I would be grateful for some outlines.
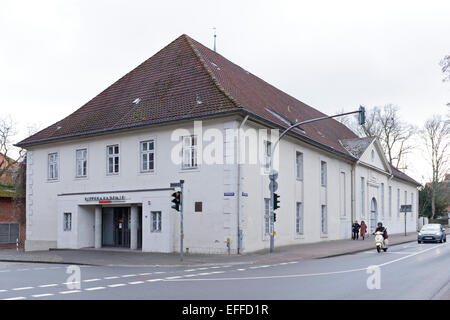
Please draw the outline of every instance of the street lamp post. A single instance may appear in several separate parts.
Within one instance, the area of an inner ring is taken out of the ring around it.
[[[293,124],[282,132],[282,133],[274,144],[269,158],[270,164],[270,169],[269,174],[270,182],[269,186],[270,192],[270,216],[269,221],[270,243],[270,253],[274,252],[274,238],[275,234],[274,221],[274,194],[276,186],[276,180],[278,173],[273,170],[273,157],[280,140],[291,130],[301,125],[323,120],[329,119],[333,118],[352,114],[359,113],[359,124],[362,125],[365,123],[365,108],[361,106],[357,111],[348,112],[335,115],[331,116],[325,116],[317,118],[306,120],[301,122],[297,122]]]

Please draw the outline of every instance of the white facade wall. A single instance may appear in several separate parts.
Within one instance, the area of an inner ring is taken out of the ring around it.
[[[95,208],[99,203],[84,200],[86,196],[119,194],[125,197],[125,201],[114,205],[142,207],[142,251],[159,252],[179,251],[179,213],[171,209],[171,195],[174,191],[167,189],[170,183],[185,179],[184,200],[184,247],[189,248],[189,252],[214,253],[227,253],[226,239],[231,238],[231,253],[237,252],[238,240],[238,219],[242,233],[242,252],[251,252],[269,247],[269,235],[264,232],[264,198],[270,198],[268,176],[263,174],[261,164],[227,164],[238,152],[235,138],[231,133],[238,128],[242,119],[230,118],[203,121],[203,133],[208,129],[216,129],[223,133],[224,164],[216,165],[201,164],[198,169],[182,170],[180,165],[171,162],[171,152],[175,143],[170,138],[174,129],[185,128],[193,132],[193,122],[180,123],[175,126],[162,126],[36,146],[29,149],[27,165],[27,250],[47,249],[51,247],[64,248],[95,247]],[[279,169],[278,188],[281,204],[276,212],[277,216],[275,242],[276,246],[350,238],[352,219],[369,221],[371,199],[375,198],[378,204],[377,219],[383,221],[390,233],[404,232],[404,214],[397,215],[397,187],[401,192],[401,204],[404,204],[404,190],[408,191],[406,204],[410,204],[412,192],[414,196],[413,212],[407,214],[407,231],[416,231],[418,193],[416,187],[391,177],[383,166],[383,160],[377,152],[372,162],[370,146],[357,165],[346,160],[290,137],[285,137],[279,145]],[[140,173],[139,141],[155,139],[155,170],[151,173]],[[120,173],[116,175],[107,175],[106,145],[120,144]],[[75,151],[81,148],[88,148],[88,176],[84,178],[75,178]],[[47,163],[48,153],[57,152],[59,156],[59,179],[54,181],[47,180]],[[162,231],[157,233],[151,231],[150,217],[152,211],[160,211],[162,215]],[[303,235],[296,232],[296,202],[303,204]],[[296,152],[303,152],[303,179],[296,178]],[[72,212],[72,231],[63,231],[63,212]],[[321,205],[327,207],[327,233],[321,232]],[[321,161],[327,162],[327,182],[325,187],[321,185]],[[384,183],[384,216],[381,220],[380,183]],[[389,216],[388,197],[389,186],[392,186],[392,216]],[[365,177],[365,199],[361,199],[360,177]],[[194,212],[195,201],[202,201],[203,213]],[[249,121],[244,125],[244,130],[262,128]],[[361,212],[361,201],[365,201],[365,213]],[[352,184],[356,201],[352,202]],[[203,141],[203,147],[210,143]]]

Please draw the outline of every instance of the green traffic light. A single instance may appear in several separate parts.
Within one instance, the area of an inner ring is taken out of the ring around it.
[[[280,208],[280,199],[279,201],[280,196],[276,193],[273,193],[273,200],[274,198],[273,206],[273,210],[275,210],[279,208]]]

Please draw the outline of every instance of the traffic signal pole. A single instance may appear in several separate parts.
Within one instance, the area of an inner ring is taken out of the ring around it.
[[[183,221],[184,216],[183,215],[184,208],[184,204],[183,200],[184,196],[183,190],[184,180],[180,180],[181,195],[180,202],[180,260],[183,261],[183,242],[184,238]]]
[[[291,130],[301,125],[323,120],[352,114],[359,113],[359,124],[362,125],[365,123],[365,107],[360,106],[359,110],[335,115],[331,116],[326,116],[303,121],[301,122],[297,122],[289,127],[279,136],[277,140],[274,144],[271,150],[270,160],[270,169],[269,174],[270,182],[269,186],[270,192],[270,215],[269,219],[270,245],[270,253],[274,252],[274,237],[275,233],[274,222],[274,191],[276,176],[277,173],[273,170],[273,159],[275,152],[280,140]]]

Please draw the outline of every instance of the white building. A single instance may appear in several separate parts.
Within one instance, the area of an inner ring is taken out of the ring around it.
[[[180,229],[180,214],[172,208],[170,183],[184,179],[184,245],[189,252],[222,253],[227,252],[227,237],[231,244],[231,252],[249,252],[269,247],[268,208],[269,191],[268,176],[264,173],[267,151],[255,162],[250,160],[257,153],[250,150],[269,150],[271,136],[251,135],[262,129],[284,129],[291,123],[318,117],[323,114],[277,89],[185,35],[182,35],[72,114],[17,144],[27,149],[27,231],[26,250],[118,246],[157,252],[179,251]],[[350,238],[352,220],[365,220],[371,229],[381,219],[391,233],[416,230],[418,193],[417,182],[389,165],[376,138],[360,138],[339,122],[329,119],[297,128],[281,140],[277,156],[279,167],[278,192],[282,198],[275,225],[277,246],[301,243]],[[412,204],[412,212],[405,215],[398,210],[402,204]],[[174,134],[181,128],[188,130],[175,139]],[[208,154],[219,160],[212,164],[207,161]],[[173,161],[179,150],[182,162]],[[249,159],[243,162],[235,161],[245,155]],[[193,123],[201,120],[201,131]],[[245,135],[235,135],[239,128]]]

